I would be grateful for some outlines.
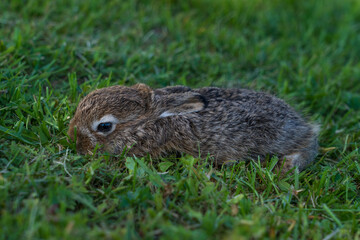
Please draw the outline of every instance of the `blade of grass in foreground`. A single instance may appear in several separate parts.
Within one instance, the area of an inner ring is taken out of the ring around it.
[[[27,143],[27,144],[35,146],[36,145],[38,145],[38,143],[30,141],[26,139],[22,136],[16,132],[10,129],[6,128],[2,126],[0,126],[0,131],[7,135],[11,136],[23,142],[23,143]]]

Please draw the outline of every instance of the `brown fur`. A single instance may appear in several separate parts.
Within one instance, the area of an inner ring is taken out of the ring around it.
[[[267,155],[276,155],[285,161],[286,170],[296,167],[301,171],[314,160],[318,149],[316,128],[308,123],[285,102],[269,94],[243,89],[223,89],[211,87],[196,89],[180,86],[163,88],[154,90],[143,84],[138,84],[132,87],[114,86],[93,91],[80,102],[74,117],[71,121],[69,131],[69,136],[74,137],[74,127],[77,126],[77,148],[79,152],[85,154],[89,152],[98,144],[102,145],[101,150],[110,152],[114,154],[120,154],[125,148],[129,149],[129,155],[143,156],[149,153],[153,158],[173,152],[181,152],[196,156],[206,157],[209,153],[219,164],[235,160],[257,159],[258,155],[262,160]],[[112,115],[120,121],[109,135],[104,136],[91,128],[93,122],[108,114]]]

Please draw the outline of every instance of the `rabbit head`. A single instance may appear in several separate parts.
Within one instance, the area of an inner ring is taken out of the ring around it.
[[[93,149],[99,144],[100,151],[106,151],[113,154],[118,154],[122,152],[123,148],[131,148],[142,137],[152,133],[144,129],[144,124],[153,121],[153,122],[169,116],[184,115],[202,110],[206,104],[206,100],[198,93],[188,91],[186,87],[176,87],[171,89],[153,90],[145,84],[137,84],[131,87],[119,86],[115,86],[99,89],[92,92],[81,100],[78,106],[74,116],[70,123],[68,134],[72,140],[76,140],[76,147],[78,152],[82,154],[91,154]]]

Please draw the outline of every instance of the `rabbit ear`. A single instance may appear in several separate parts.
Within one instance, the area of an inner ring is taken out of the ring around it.
[[[148,86],[142,83],[139,83],[134,85],[131,87],[137,90],[141,93],[146,94],[148,94],[152,92],[152,89]]]
[[[154,91],[148,86],[142,83],[139,83],[134,85],[130,88],[136,89],[138,92],[142,97],[145,101],[145,105],[146,107],[150,107],[151,102],[153,101],[154,95]]]
[[[161,114],[160,116],[161,118],[170,116],[179,115],[183,115],[195,112],[197,112],[203,109],[207,106],[207,101],[201,94],[192,92],[185,92],[187,93],[172,94],[165,96],[162,97],[162,105],[164,106],[164,110]]]

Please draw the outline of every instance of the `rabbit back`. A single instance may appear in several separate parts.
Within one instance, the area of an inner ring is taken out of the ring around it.
[[[200,136],[200,147],[208,152],[215,153],[215,157],[220,163],[233,159],[245,159],[249,158],[256,159],[259,155],[262,159],[267,155],[276,155],[282,158],[288,158],[288,162],[293,160],[294,164],[290,164],[289,168],[295,165],[301,170],[313,160],[317,153],[317,134],[316,127],[306,122],[298,113],[282,100],[271,95],[246,89],[201,88],[195,91],[201,94],[209,101],[206,109],[194,114],[193,120],[198,129]]]

